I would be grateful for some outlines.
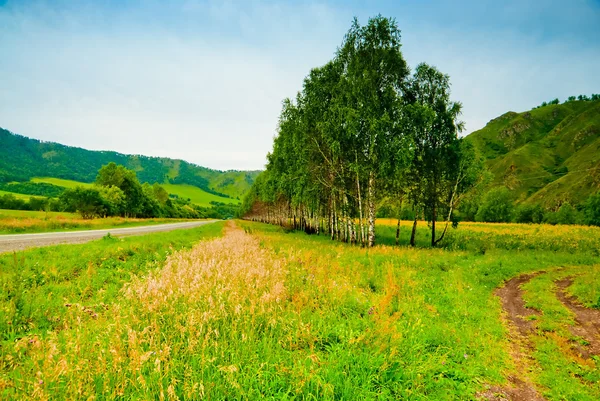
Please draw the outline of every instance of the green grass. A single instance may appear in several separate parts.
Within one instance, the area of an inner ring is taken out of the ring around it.
[[[47,183],[66,188],[75,188],[81,186],[87,188],[94,186],[92,183],[87,183],[71,180],[57,178],[47,177],[35,177],[30,180],[31,182],[36,183]]]
[[[525,304],[541,312],[536,318],[537,331],[533,338],[535,349],[534,355],[538,365],[536,378],[539,383],[547,388],[544,395],[550,400],[597,400],[600,393],[600,358],[586,360],[580,357],[575,344],[586,344],[583,339],[573,336],[569,329],[575,322],[573,313],[557,299],[555,294],[556,288],[555,281],[568,276],[588,276],[592,271],[597,276],[600,266],[563,267],[538,276],[523,286]],[[585,293],[597,293],[600,289],[600,283],[591,281],[580,282],[578,291],[584,290]]]
[[[539,367],[530,374],[548,399],[599,399],[598,365],[574,366],[558,337],[566,333],[565,328],[572,320],[552,298],[552,274],[572,272],[584,275],[600,262],[598,254],[587,250],[570,251],[573,240],[579,244],[588,233],[574,230],[539,232],[537,245],[526,225],[461,225],[445,249],[426,248],[426,226],[419,227],[417,249],[392,246],[395,231],[387,224],[377,226],[379,245],[371,250],[331,241],[325,236],[309,235],[259,223],[237,222],[247,234],[227,231],[223,240],[201,244],[192,252],[170,250],[168,241],[178,244],[172,248],[189,247],[195,240],[218,235],[222,225],[121,241],[110,239],[84,245],[47,248],[0,257],[2,332],[5,340],[0,348],[0,397],[13,400],[34,394],[40,398],[153,399],[163,394],[166,399],[299,399],[354,400],[360,399],[471,400],[489,384],[506,384],[506,377],[515,370],[506,329],[501,320],[501,304],[493,291],[506,280],[524,272],[544,270],[550,273],[531,282],[526,289],[530,304],[548,311],[534,354]],[[581,291],[600,290],[591,280],[583,281]],[[455,245],[458,239],[475,242],[472,247]],[[515,240],[506,239],[512,229]]]
[[[234,199],[221,197],[207,192],[197,187],[185,184],[160,184],[168,193],[177,195],[182,198],[187,199],[189,198],[191,202],[201,206],[210,206],[210,201],[218,202],[239,204],[241,201]]]
[[[595,268],[591,268],[580,272],[576,276],[572,285],[569,289],[570,294],[578,298],[581,303],[588,307],[600,309],[600,266],[596,266]]]
[[[540,249],[514,249],[510,243],[506,250],[499,247],[507,243],[501,238],[486,253],[465,251],[397,248],[382,246],[368,250],[333,243],[323,236],[312,236],[296,233],[283,234],[279,228],[243,223],[248,230],[264,238],[265,245],[294,260],[288,284],[309,301],[297,317],[286,317],[300,327],[309,326],[314,340],[336,338],[336,347],[316,351],[316,345],[287,358],[306,358],[314,352],[324,363],[314,380],[333,384],[334,391],[331,398],[342,399],[381,397],[385,399],[471,399],[484,383],[497,383],[512,366],[509,356],[506,333],[500,318],[500,303],[492,293],[503,281],[521,273],[574,264],[587,266],[599,261],[597,256],[547,251],[542,243]],[[357,377],[339,377],[335,372],[349,370],[348,365],[364,374],[361,384],[350,382]],[[379,229],[380,244],[393,242],[393,230]],[[291,332],[292,341],[301,342],[301,333]],[[538,376],[537,381],[542,385],[548,385],[544,378]],[[598,396],[600,391],[592,389],[592,393]],[[361,346],[353,346],[359,338]]]

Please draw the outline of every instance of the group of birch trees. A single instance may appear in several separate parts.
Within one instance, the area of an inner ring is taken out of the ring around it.
[[[450,78],[428,64],[419,64],[412,75],[401,52],[400,32],[394,19],[376,16],[363,26],[355,19],[332,60],[310,72],[295,100],[284,100],[272,153],[268,153],[266,170],[258,176],[243,205],[245,218],[288,226],[314,233],[327,233],[333,239],[370,246],[375,245],[375,221],[378,203],[385,197],[398,205],[409,204],[416,211],[411,242],[413,246],[417,217],[423,217],[431,223],[432,246],[442,240],[460,197],[477,179],[479,163],[471,148],[458,137],[463,125],[458,119],[461,112],[461,104],[450,100]],[[436,233],[436,221],[446,221],[442,234]]]

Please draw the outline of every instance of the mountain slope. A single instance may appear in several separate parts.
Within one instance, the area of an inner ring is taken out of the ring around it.
[[[489,122],[484,128],[469,135],[466,140],[471,141],[486,159],[487,166],[493,175],[492,185],[504,185],[513,190],[520,202],[540,204],[548,208],[553,208],[564,202],[578,204],[600,188],[600,101],[573,101],[556,105],[549,105],[521,113],[509,112]]]
[[[27,181],[34,177],[52,177],[85,182],[93,182],[100,167],[113,161],[137,172],[140,182],[159,183],[184,184],[195,186],[211,194],[233,198],[240,198],[248,191],[259,171],[218,171],[199,166],[182,160],[136,155],[127,155],[111,151],[94,151],[28,138],[0,128],[0,182]]]

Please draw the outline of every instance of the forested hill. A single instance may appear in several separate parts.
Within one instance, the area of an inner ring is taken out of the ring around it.
[[[518,113],[510,112],[492,120],[482,129],[471,134],[466,138],[480,150],[493,177],[491,186],[504,185],[514,192],[518,200],[526,203],[539,204],[547,208],[554,208],[567,201],[574,205],[580,203],[600,188],[600,100],[597,94],[592,99],[576,100],[572,99],[560,105],[556,100],[527,112]]]
[[[0,182],[27,181],[33,177],[53,177],[86,182],[94,181],[99,168],[111,161],[135,171],[140,182],[184,184],[194,185],[210,193],[234,198],[241,197],[248,191],[259,171],[218,171],[196,165],[182,160],[136,155],[127,155],[111,151],[92,151],[34,139],[15,134],[0,127]]]

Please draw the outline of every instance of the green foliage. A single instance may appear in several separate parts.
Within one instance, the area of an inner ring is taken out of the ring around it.
[[[581,220],[578,212],[573,206],[568,203],[564,203],[555,214],[552,223],[557,224],[578,224]]]
[[[311,70],[297,98],[284,100],[278,130],[265,172],[258,176],[242,207],[245,218],[286,225],[312,233],[327,230],[333,239],[373,246],[375,242],[375,218],[399,213],[405,198],[415,207],[412,213],[424,214],[433,223],[442,212],[448,223],[461,196],[481,177],[481,164],[472,145],[457,138],[463,124],[458,121],[461,104],[450,100],[450,78],[431,66],[420,64],[411,78],[401,51],[400,31],[394,19],[378,16],[370,19],[363,27],[355,19],[333,59],[322,67]],[[445,229],[440,238],[433,238],[436,244],[445,234]],[[377,211],[379,202],[385,208]],[[435,234],[435,222],[431,228]]]
[[[76,187],[78,188],[65,190],[60,198],[61,202],[65,205],[65,209],[77,211],[85,219],[90,219],[106,215],[109,209],[107,203],[97,188],[90,188]]]
[[[64,190],[64,188],[55,185],[44,183],[21,182],[17,182],[3,183],[0,182],[0,190],[16,193],[23,194],[42,196],[47,197],[58,197]]]
[[[513,197],[509,190],[505,187],[498,187],[490,190],[483,196],[481,204],[476,215],[476,221],[483,222],[511,222],[514,210]]]
[[[597,192],[588,198],[584,205],[584,220],[586,224],[591,225],[600,226],[600,192]]]
[[[544,222],[544,209],[539,205],[535,205],[523,204],[516,207],[515,212],[515,222],[520,223],[534,223],[538,224]]]
[[[0,209],[23,210],[31,210],[35,211],[46,210],[51,210],[55,211],[59,210],[63,207],[61,203],[58,199],[54,199],[33,197],[27,197],[22,195],[10,193],[6,193],[0,196]]]

